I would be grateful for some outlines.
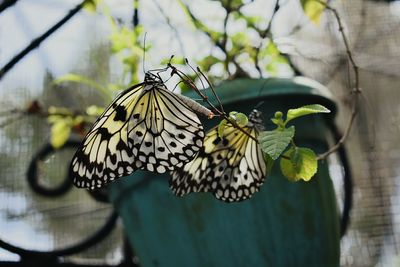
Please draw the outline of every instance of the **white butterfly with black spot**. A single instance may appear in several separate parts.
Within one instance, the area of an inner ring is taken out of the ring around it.
[[[208,132],[205,137],[203,146],[195,158],[181,168],[176,169],[171,172],[170,187],[173,192],[179,196],[183,196],[192,192],[211,192],[218,199],[227,202],[242,201],[249,198],[259,190],[265,179],[267,173],[267,169],[263,153],[259,144],[253,139],[248,136],[250,135],[256,138],[263,127],[261,117],[261,112],[254,110],[249,114],[249,123],[241,129],[247,132],[247,135],[229,123],[225,126],[223,138],[218,136],[218,127],[215,127]]]
[[[126,176],[138,169],[146,170],[157,173],[163,173],[182,166],[196,155],[203,144],[204,133],[202,125],[192,108],[185,104],[178,95],[168,90],[158,76],[148,72],[144,82],[133,86],[124,91],[117,97],[97,120],[84,139],[81,146],[75,154],[71,162],[70,175],[74,183],[78,187],[93,189],[102,187],[109,182],[120,177]]]

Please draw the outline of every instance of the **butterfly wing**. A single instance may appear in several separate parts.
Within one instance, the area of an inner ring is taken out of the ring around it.
[[[178,168],[171,172],[171,177],[169,181],[171,189],[175,195],[179,196],[183,196],[192,192],[208,192],[210,189],[210,184],[214,176],[210,164],[212,160],[210,154],[213,150],[216,145],[212,143],[217,137],[217,132],[216,128],[205,135],[203,146],[199,152],[193,160],[181,168]]]
[[[125,91],[115,99],[95,123],[85,138],[82,145],[76,153],[71,163],[70,174],[76,186],[95,189],[117,178],[129,175],[137,169],[141,169],[159,173],[163,173],[176,167],[180,167],[194,157],[203,145],[204,130],[196,114],[173,93],[167,90],[162,83],[146,81]]]
[[[128,136],[128,128],[131,116],[135,105],[136,99],[141,93],[147,83],[141,83],[130,88],[122,92],[110,105],[96,121],[84,139],[81,146],[75,154],[71,162],[70,171],[70,176],[77,187],[83,187],[93,189],[101,187],[107,183],[117,178],[131,174],[135,169],[132,164],[134,160],[132,150],[132,141]]]
[[[193,161],[190,162],[180,169],[174,170],[171,174],[170,187],[175,194],[179,196],[185,195],[191,192],[212,192],[216,198],[226,202],[241,201],[250,198],[254,193],[258,191],[265,179],[266,173],[266,166],[261,149],[257,142],[241,131],[228,124],[225,128],[223,138],[218,137],[218,131],[217,127],[210,130],[206,135],[203,147]],[[244,127],[245,132],[257,138],[258,132],[254,127]]]
[[[241,131],[229,125],[224,132],[224,137],[217,143],[213,152],[211,153],[212,161],[210,165],[214,174],[214,179],[210,186],[216,198],[227,202],[240,201],[250,198],[254,193],[258,191],[265,179],[266,173],[266,166],[261,148],[257,142]],[[244,127],[243,129],[249,134],[256,138],[259,132],[253,127]]]
[[[140,96],[133,110],[132,120],[130,121],[129,134],[133,141],[133,154],[136,158],[135,165],[138,168],[159,173],[163,173],[174,168],[183,166],[183,164],[193,159],[203,145],[204,131],[200,121],[195,113],[173,93],[160,86],[148,91]]]

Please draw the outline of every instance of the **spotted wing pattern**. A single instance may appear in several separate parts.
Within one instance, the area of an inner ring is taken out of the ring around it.
[[[182,167],[183,164],[193,159],[203,145],[204,133],[202,125],[197,116],[187,105],[182,102],[174,94],[167,90],[162,88],[157,88],[157,90],[151,90],[139,97],[136,107],[134,108],[133,115],[128,127],[128,134],[132,141],[132,151],[137,160],[134,167],[159,173],[161,173],[172,170],[177,167]]]
[[[266,173],[266,166],[261,148],[257,142],[241,131],[229,124],[225,128],[223,138],[218,137],[218,130],[216,126],[206,134],[203,146],[197,156],[189,163],[182,168],[173,171],[170,181],[170,186],[173,192],[178,196],[182,196],[192,192],[212,192],[216,198],[228,202],[241,201],[250,198],[254,193],[258,191],[265,179]],[[251,120],[254,116],[250,115],[250,122],[243,130],[252,136],[257,138],[259,130],[256,122]]]
[[[204,135],[202,126],[196,114],[185,104],[177,98],[175,94],[167,90],[161,81],[149,80],[128,89],[118,96],[98,119],[84,139],[82,144],[71,161],[70,174],[76,186],[93,189],[101,187],[114,179],[128,175],[138,169],[147,170],[158,173],[162,173],[172,169],[176,166],[181,166],[192,159],[202,146]]]

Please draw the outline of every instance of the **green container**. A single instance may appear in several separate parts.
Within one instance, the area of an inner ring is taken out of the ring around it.
[[[182,198],[174,196],[168,186],[169,175],[158,175],[148,172],[136,172],[130,177],[120,179],[110,186],[110,199],[121,216],[130,242],[143,267],[154,266],[190,267],[203,266],[229,267],[240,266],[339,266],[340,247],[339,218],[333,186],[326,163],[320,163],[318,172],[310,182],[289,182],[282,175],[277,163],[259,191],[249,200],[237,203],[225,203],[218,200],[208,193],[191,194]],[[296,143],[301,146],[307,146],[320,153],[327,149],[328,130],[326,120],[332,120],[336,109],[327,89],[323,86],[308,79],[299,77],[292,79],[246,79],[227,82],[216,88],[218,94],[222,100],[226,111],[240,111],[248,114],[261,100],[265,102],[258,109],[263,111],[267,129],[274,129],[269,119],[279,110],[285,113],[287,109],[309,104],[321,103],[333,111],[330,115],[314,115],[296,119]],[[205,120],[204,124],[207,129],[217,124],[218,120]]]

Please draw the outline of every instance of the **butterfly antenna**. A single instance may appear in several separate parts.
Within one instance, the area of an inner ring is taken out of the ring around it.
[[[211,90],[215,98],[218,103],[218,104],[220,107],[222,113],[225,113],[222,103],[215,90],[211,83],[204,73],[203,73],[199,67],[197,67],[198,74],[199,72],[201,76],[205,79],[209,86],[209,87]]]
[[[255,109],[257,109],[262,106],[265,102],[266,101],[260,101],[259,104],[258,102],[254,108]]]
[[[185,62],[192,70],[196,75],[197,77],[200,81],[202,85],[203,89],[205,89],[205,86],[199,74],[190,64],[187,58],[185,58]]]
[[[271,79],[265,79],[265,80],[259,90],[257,96],[260,96],[262,91],[263,91],[265,87],[267,84],[268,83],[269,83]]]
[[[146,73],[145,68],[145,64],[146,48],[146,42],[147,32],[145,32],[143,44],[143,54],[142,69],[144,74]]]

